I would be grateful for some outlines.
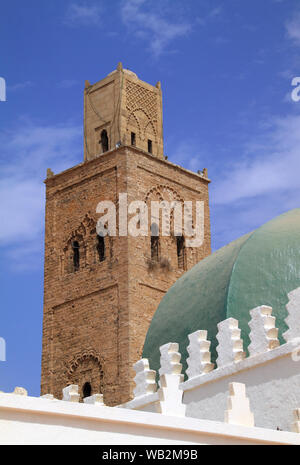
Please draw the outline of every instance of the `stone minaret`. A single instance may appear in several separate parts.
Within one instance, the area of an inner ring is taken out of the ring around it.
[[[46,182],[46,208],[43,342],[41,394],[51,393],[60,399],[62,388],[69,384],[78,384],[82,397],[102,391],[106,405],[114,405],[129,400],[132,392],[134,374],[132,366],[141,356],[146,333],[156,308],[169,287],[187,270],[210,253],[210,232],[208,194],[208,180],[205,172],[197,174],[170,163],[164,156],[162,126],[162,95],[159,83],[154,87],[140,80],[133,72],[126,70],[120,65],[104,79],[93,85],[86,82],[84,93],[84,162],[56,175],[48,170]],[[151,200],[175,200],[179,202],[200,200],[204,201],[204,241],[200,247],[185,247],[184,238],[150,236],[151,220],[148,235],[135,237],[119,234],[119,194],[126,194],[128,202],[142,199],[149,207]],[[117,230],[115,236],[98,236],[96,227],[99,216],[96,210],[100,201],[111,201],[117,208]]]

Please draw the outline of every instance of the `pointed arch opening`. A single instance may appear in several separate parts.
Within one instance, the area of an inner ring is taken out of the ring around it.
[[[92,388],[90,383],[88,382],[87,382],[83,385],[82,392],[82,396],[83,398],[90,397],[92,394]]]
[[[105,241],[103,236],[97,235],[97,242],[96,247],[99,261],[102,262],[104,261],[106,257],[105,248]]]
[[[177,248],[177,252],[178,268],[183,269],[185,268],[185,240],[184,236],[177,236],[176,240]]]
[[[101,133],[101,139],[102,149],[103,153],[109,150],[109,141],[107,133],[107,132],[104,128]]]
[[[72,245],[73,257],[73,261],[74,271],[78,271],[80,267],[80,246],[78,241],[73,241]]]
[[[152,223],[151,228],[151,260],[154,261],[158,262],[159,260],[159,229],[157,224],[156,223]]]

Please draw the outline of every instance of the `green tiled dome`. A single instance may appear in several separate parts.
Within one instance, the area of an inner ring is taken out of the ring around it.
[[[276,325],[279,329],[279,340],[283,343],[282,333],[287,329],[284,319],[287,315],[285,307],[287,300],[287,293],[300,286],[300,209],[294,209],[272,220],[253,232],[242,237],[222,248],[200,262],[180,278],[170,289],[162,300],[151,322],[144,345],[143,356],[149,359],[151,369],[159,370],[159,346],[169,342],[178,342],[182,356],[183,369],[186,369],[188,334],[200,329],[208,330],[208,339],[211,340],[212,362],[216,360],[217,332],[217,324],[224,319],[231,317],[238,319],[244,342],[245,351],[249,344],[249,311],[254,307],[265,304],[273,307],[273,314],[276,318]]]

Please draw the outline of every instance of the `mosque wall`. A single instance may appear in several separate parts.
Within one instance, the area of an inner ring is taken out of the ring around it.
[[[299,342],[294,345],[286,344],[277,349],[272,350],[272,358],[263,356],[246,359],[236,364],[203,376],[203,379],[195,379],[182,384],[184,390],[183,401],[187,405],[186,416],[217,421],[223,421],[229,393],[228,384],[232,382],[246,383],[247,393],[250,401],[250,405],[255,417],[255,425],[259,427],[290,431],[293,420],[293,410],[300,405],[300,361],[296,362],[292,358],[294,351],[300,346]]]
[[[199,330],[187,336],[189,340],[186,376],[187,380],[183,382],[182,366],[180,362],[179,344],[172,342],[160,347],[159,389],[156,385],[156,371],[150,369],[148,359],[143,359],[135,365],[136,376],[135,381],[134,399],[126,404],[126,408],[148,411],[162,411],[166,381],[164,377],[173,374],[172,383],[176,374],[181,395],[180,400],[185,407],[185,416],[223,422],[231,384],[237,383],[246,385],[250,408],[255,418],[255,426],[277,430],[291,431],[293,427],[293,413],[300,405],[300,322],[298,317],[300,308],[300,287],[288,294],[289,301],[286,307],[289,316],[285,319],[288,329],[283,335],[286,344],[279,344],[275,318],[272,314],[272,308],[264,305],[250,310],[250,343],[247,348],[249,353],[247,358],[238,321],[233,318],[228,318],[218,324],[217,368],[211,363],[210,350],[210,343],[207,339],[207,331]],[[172,384],[171,389],[176,390]]]

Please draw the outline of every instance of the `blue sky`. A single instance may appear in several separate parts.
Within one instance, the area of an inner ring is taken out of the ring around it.
[[[7,362],[0,362],[0,390],[11,391],[17,384],[26,387],[31,395],[39,395],[42,321],[43,269],[44,180],[48,166],[56,173],[83,160],[82,122],[83,118],[83,87],[86,79],[93,83],[104,77],[122,61],[124,67],[133,70],[142,79],[153,84],[160,80],[163,88],[165,153],[170,160],[194,171],[207,167],[211,179],[210,192],[212,244],[215,249],[254,229],[280,213],[299,206],[300,196],[299,172],[300,164],[300,104],[291,100],[292,78],[300,75],[300,2],[296,0],[117,0],[52,0],[48,2],[36,0],[1,2],[0,23],[0,76],[5,78],[7,86],[7,102],[0,102],[0,220],[0,268],[1,290],[0,334],[7,341]]]

